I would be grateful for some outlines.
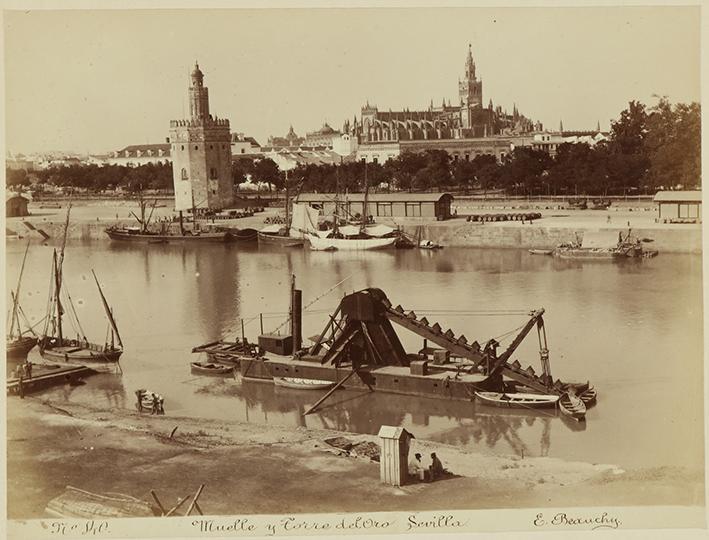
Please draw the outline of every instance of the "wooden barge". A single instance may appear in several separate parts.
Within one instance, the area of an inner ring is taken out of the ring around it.
[[[32,377],[23,378],[21,383],[19,377],[9,377],[7,380],[7,395],[22,395],[62,384],[78,384],[84,377],[92,375],[95,371],[85,366],[60,365],[56,364],[33,364]]]

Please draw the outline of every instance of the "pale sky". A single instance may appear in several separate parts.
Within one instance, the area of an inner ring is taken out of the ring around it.
[[[6,147],[13,152],[60,150],[106,152],[132,144],[165,142],[170,120],[185,117],[189,71],[197,58],[204,73],[212,114],[230,119],[232,132],[244,132],[265,145],[268,135],[284,135],[291,124],[300,135],[319,128],[325,120],[336,129],[356,114],[367,100],[381,109],[426,109],[432,98],[437,106],[444,97],[458,103],[457,79],[462,76],[468,43],[472,42],[478,77],[483,79],[483,99],[511,110],[515,102],[522,113],[556,130],[563,119],[564,129],[594,129],[598,120],[604,130],[631,99],[654,104],[653,94],[666,95],[674,102],[700,101],[700,16],[698,7],[606,7],[598,8],[467,8],[235,10],[16,11],[4,13],[5,47]]]

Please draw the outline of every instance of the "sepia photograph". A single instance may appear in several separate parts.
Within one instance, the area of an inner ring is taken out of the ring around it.
[[[703,5],[590,6],[435,5],[169,6],[70,5],[63,10],[29,2],[2,10],[4,82],[4,249],[6,526],[9,539],[377,535],[661,529],[706,529],[705,425],[701,143],[701,49]]]

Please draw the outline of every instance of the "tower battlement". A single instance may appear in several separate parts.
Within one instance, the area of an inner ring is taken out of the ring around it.
[[[196,119],[174,120],[170,120],[170,128],[187,127],[214,127],[223,126],[228,128],[230,125],[229,119],[215,118],[210,117],[203,119]]]

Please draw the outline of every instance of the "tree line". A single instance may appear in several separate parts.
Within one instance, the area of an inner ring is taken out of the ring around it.
[[[349,161],[339,164],[299,164],[286,175],[269,157],[233,159],[231,174],[235,187],[250,181],[279,190],[287,185],[293,190],[326,192],[363,190],[366,176],[368,185],[398,190],[503,190],[509,194],[524,195],[614,195],[681,186],[685,189],[698,188],[700,183],[700,107],[698,103],[673,105],[664,96],[651,108],[633,100],[612,124],[608,139],[591,146],[584,143],[565,143],[558,146],[555,156],[527,147],[516,147],[499,162],[491,155],[480,155],[471,160],[454,159],[444,150],[429,150],[419,153],[404,153],[381,164]],[[172,185],[172,169],[170,164],[146,164],[138,167],[79,165],[36,171],[7,170],[7,185],[29,185],[32,181],[59,186],[70,186],[99,191],[119,187],[129,191],[144,189],[170,189]]]

